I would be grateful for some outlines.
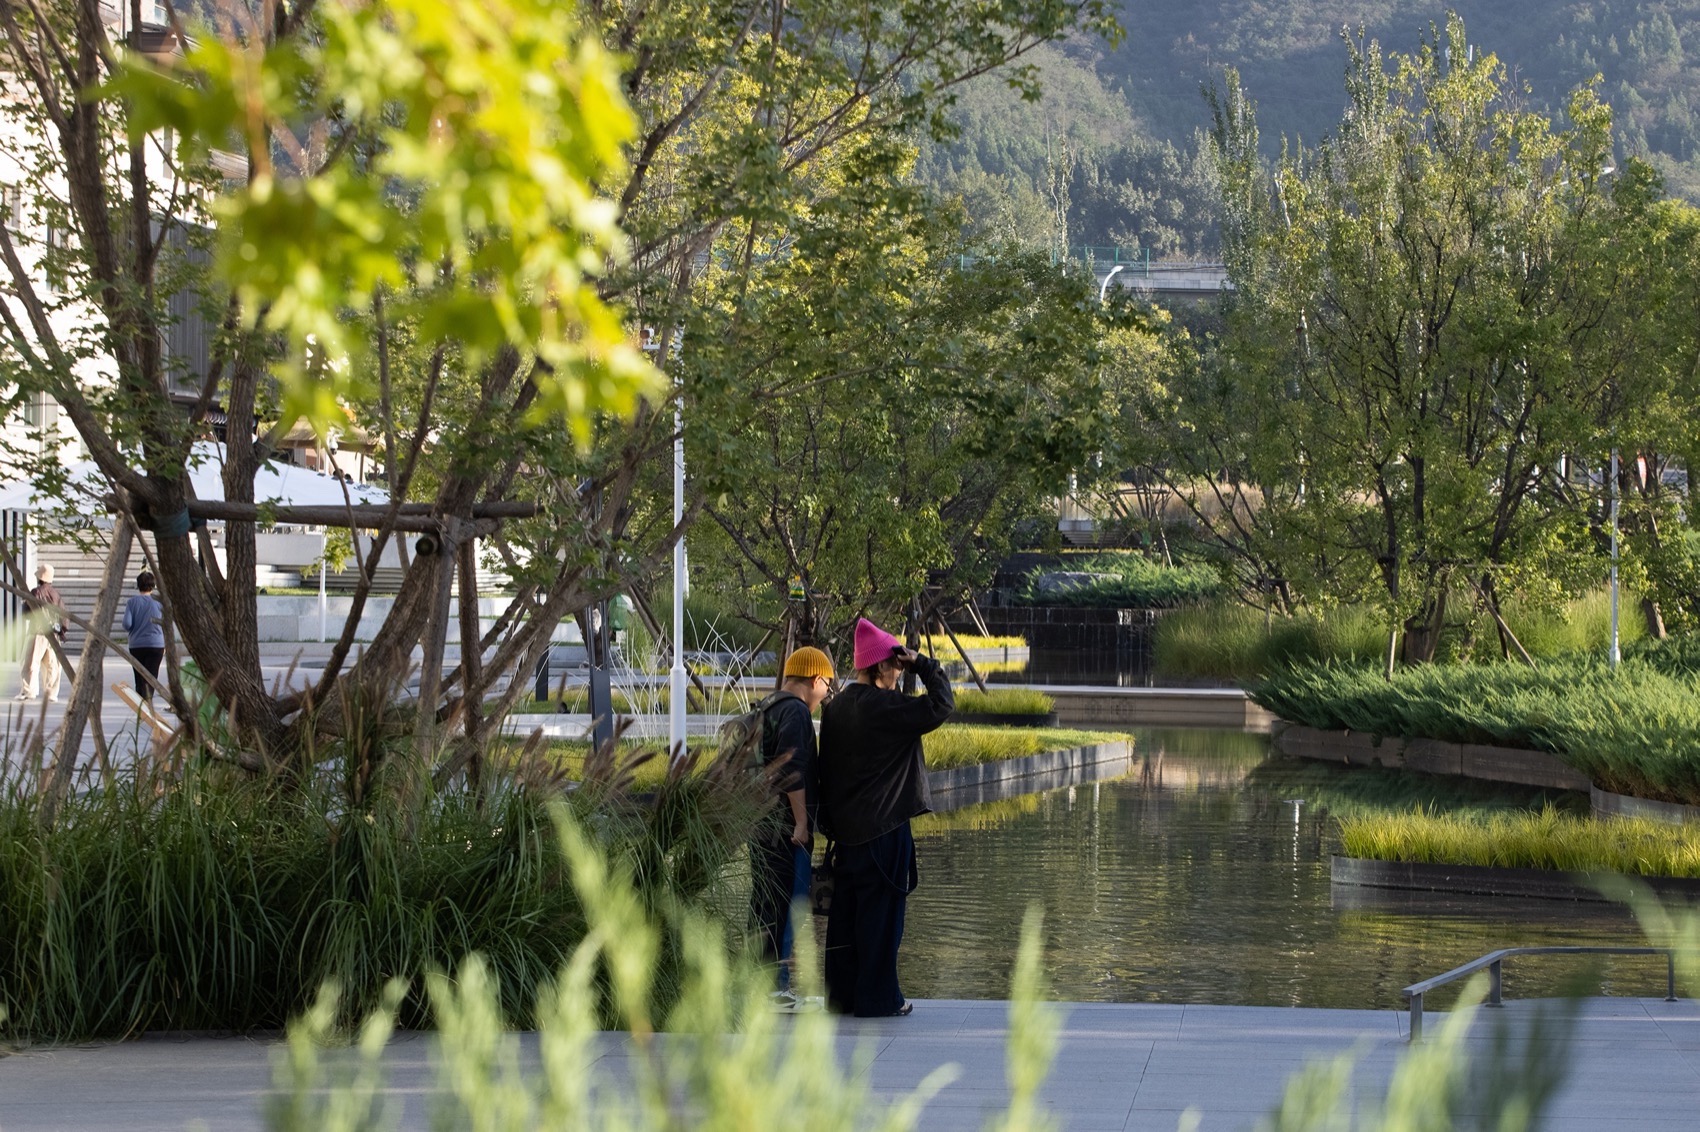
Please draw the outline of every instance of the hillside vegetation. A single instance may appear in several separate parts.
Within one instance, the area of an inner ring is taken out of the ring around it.
[[[1559,117],[1571,89],[1601,75],[1600,91],[1615,112],[1619,156],[1641,156],[1661,171],[1674,193],[1700,200],[1700,69],[1687,64],[1687,50],[1700,51],[1700,0],[1579,0],[1557,3],[1537,0],[1171,0],[1163,4],[1125,3],[1120,18],[1127,37],[1118,47],[1078,41],[1034,55],[1045,80],[1042,103],[1023,103],[1000,78],[990,78],[967,90],[957,107],[964,134],[954,146],[927,148],[916,171],[923,180],[964,197],[981,235],[1035,246],[1096,245],[1144,246],[1161,256],[1194,258],[1214,254],[1216,229],[1210,172],[1199,146],[1210,116],[1201,88],[1219,82],[1223,66],[1236,67],[1257,109],[1265,147],[1273,157],[1285,137],[1311,144],[1338,124],[1345,104],[1341,80],[1348,62],[1340,33],[1361,28],[1388,49],[1409,50],[1452,8],[1464,18],[1477,49],[1495,53],[1533,108]]]

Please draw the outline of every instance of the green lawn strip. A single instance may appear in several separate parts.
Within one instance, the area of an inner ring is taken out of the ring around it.
[[[1026,715],[1046,715],[1055,709],[1054,697],[1036,689],[1018,688],[992,688],[983,693],[976,689],[958,690],[956,694],[956,711],[965,714]]]
[[[1397,862],[1545,869],[1569,872],[1606,871],[1649,876],[1700,877],[1700,825],[1673,825],[1645,819],[1578,817],[1550,807],[1537,812],[1504,812],[1484,814],[1415,812],[1341,817],[1340,822],[1341,851],[1345,856]]]
[[[1425,665],[1399,671],[1387,681],[1377,667],[1329,663],[1299,665],[1252,685],[1251,698],[1283,719],[1327,730],[1344,729],[1378,735],[1507,746],[1553,752],[1583,771],[1601,788],[1625,794],[1696,805],[1700,798],[1700,641],[1690,638],[1633,646],[1615,672],[1598,656],[1573,653],[1543,661],[1537,670],[1519,664]]]
[[[946,725],[923,740],[929,769],[952,769],[1042,753],[1130,739],[1126,734],[1065,729],[1015,729],[991,726]],[[667,761],[662,753],[665,743],[652,740],[628,740],[622,743],[622,753],[634,757],[644,752],[655,752],[655,756],[636,768],[634,784],[637,789],[655,789],[665,778]],[[570,776],[580,775],[591,745],[585,740],[555,740],[547,749]]]

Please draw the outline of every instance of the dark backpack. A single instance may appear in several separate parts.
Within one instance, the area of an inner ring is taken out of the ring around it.
[[[723,723],[719,729],[718,744],[719,757],[724,760],[736,759],[753,769],[765,768],[767,741],[772,727],[768,710],[783,698],[789,698],[790,693],[774,692],[756,703],[747,711]]]

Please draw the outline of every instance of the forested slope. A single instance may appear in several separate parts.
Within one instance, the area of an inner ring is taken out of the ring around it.
[[[1284,137],[1312,142],[1337,124],[1344,104],[1342,30],[1363,28],[1386,49],[1413,50],[1449,7],[1463,15],[1477,49],[1495,53],[1536,109],[1562,112],[1569,90],[1599,74],[1603,94],[1616,113],[1620,154],[1644,156],[1664,173],[1672,192],[1700,200],[1700,66],[1689,65],[1689,49],[1700,64],[1700,0],[1454,0],[1127,0],[1121,19],[1128,35],[1119,47],[1078,42],[1037,56],[1045,77],[1045,101],[1026,105],[995,78],[966,93],[958,110],[964,137],[950,148],[928,147],[918,168],[923,179],[967,198],[973,221],[983,233],[1036,246],[1070,244],[1145,245],[1168,257],[1207,254],[1214,248],[1207,163],[1199,160],[1199,133],[1209,122],[1202,86],[1218,79],[1224,64],[1237,67],[1256,106],[1263,139],[1273,153]]]

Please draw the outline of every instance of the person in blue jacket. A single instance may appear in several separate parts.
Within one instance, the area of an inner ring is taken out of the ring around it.
[[[904,930],[907,897],[919,881],[910,819],[932,810],[922,738],[945,722],[956,706],[950,681],[936,660],[916,653],[867,620],[857,620],[853,660],[859,676],[822,709],[819,768],[822,827],[833,843],[834,891],[828,917],[824,971],[829,1009],[862,1017],[905,1015],[912,1011],[899,986],[896,961]],[[926,689],[923,697],[906,696],[896,688],[899,675],[912,667]]]
[[[127,635],[128,650],[138,663],[135,668],[136,690],[142,700],[151,702],[164,654],[163,607],[154,593],[156,580],[153,573],[145,571],[136,576],[137,593],[126,601],[123,618],[123,627]]]

